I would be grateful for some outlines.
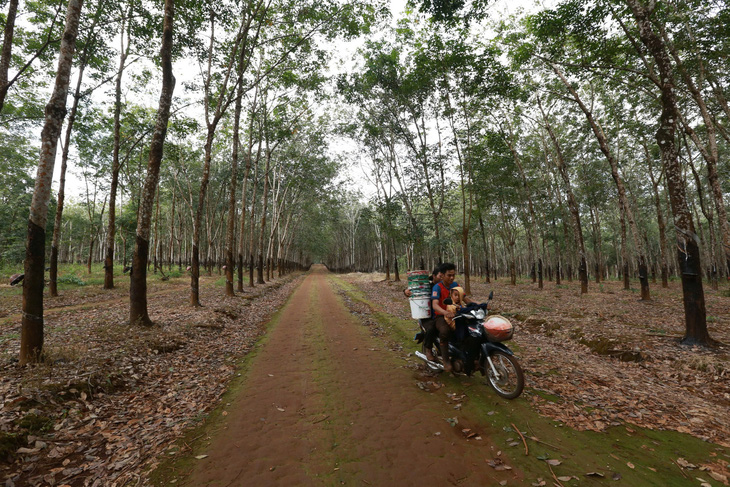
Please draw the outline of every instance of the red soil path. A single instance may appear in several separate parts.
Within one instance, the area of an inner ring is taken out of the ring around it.
[[[487,466],[485,459],[494,457],[495,450],[487,439],[465,441],[459,429],[446,424],[443,403],[438,394],[429,395],[416,388],[411,373],[397,366],[394,358],[348,311],[335,293],[324,268],[315,268],[293,295],[248,369],[240,395],[227,409],[224,423],[203,453],[207,455],[185,481],[185,485],[248,486],[355,485],[392,486],[431,485],[490,486],[515,478],[515,472],[497,472]]]

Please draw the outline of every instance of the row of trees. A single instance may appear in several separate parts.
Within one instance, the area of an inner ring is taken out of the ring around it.
[[[386,11],[376,3],[262,1],[224,2],[71,0],[64,3],[7,1],[0,65],[0,152],[3,163],[0,217],[6,223],[0,256],[11,260],[25,244],[24,310],[21,363],[37,360],[42,349],[44,267],[50,254],[50,292],[56,293],[58,259],[105,258],[105,288],[114,287],[114,269],[131,254],[130,322],[150,324],[146,301],[146,274],[149,261],[190,264],[190,305],[199,306],[200,262],[224,261],[228,294],[243,289],[245,269],[251,286],[280,263],[325,259],[331,268],[396,272],[449,260],[462,263],[467,291],[471,274],[531,274],[540,287],[544,278],[580,279],[581,292],[588,292],[590,275],[598,280],[621,275],[627,288],[632,274],[640,278],[643,299],[650,299],[649,276],[660,275],[664,286],[672,275],[682,278],[688,343],[708,343],[702,274],[715,286],[730,273],[730,234],[726,209],[730,169],[724,157],[728,146],[726,7],[706,0],[680,3],[630,0],[563,0],[552,9],[501,19],[486,19],[486,2],[424,2],[391,29],[365,40],[354,70],[337,78],[334,89],[347,108],[341,112],[328,105],[327,52],[335,36],[349,37],[368,32]],[[362,164],[375,194],[367,204],[334,184],[341,162],[326,149],[333,131],[354,141],[349,158]],[[66,173],[70,165],[78,165],[76,202],[65,209]],[[57,152],[61,168],[60,188],[51,188]],[[34,141],[42,124],[40,164]],[[25,231],[23,209],[30,205],[32,213]],[[35,182],[28,174],[37,166]]]
[[[86,251],[89,263],[104,254],[105,288],[114,288],[114,272],[131,252],[130,323],[148,325],[146,278],[149,261],[183,261],[190,266],[190,304],[200,307],[199,282],[201,261],[225,261],[228,294],[234,294],[236,268],[239,291],[243,290],[243,269],[249,267],[249,285],[264,282],[264,273],[315,260],[322,245],[318,239],[320,215],[329,203],[339,163],[326,151],[329,121],[316,104],[326,96],[324,72],[329,58],[322,45],[365,31],[384,11],[368,3],[266,1],[202,2],[183,0],[111,2],[107,0],[21,3],[11,0],[2,18],[4,31],[0,69],[2,151],[9,156],[7,177],[17,188],[16,192],[3,190],[3,197],[19,206],[1,217],[14,223],[1,247],[4,260],[17,256],[22,208],[32,208],[26,234],[21,364],[40,359],[43,345],[43,294],[47,252],[50,256],[50,294],[57,294],[58,258],[77,259]],[[74,163],[85,188],[65,216],[67,170]],[[34,134],[43,119],[39,159],[31,157]],[[51,189],[57,154],[61,167],[60,187]],[[84,211],[79,226],[85,237],[74,238],[73,224]],[[43,118],[40,100],[50,91]],[[34,183],[28,175],[31,166],[38,167]],[[173,71],[182,72],[183,83],[177,82]],[[148,100],[160,96],[156,109]]]
[[[382,39],[365,43],[357,71],[339,79],[340,94],[358,110],[358,119],[346,128],[359,145],[377,195],[357,213],[356,248],[340,246],[331,266],[381,267],[400,258],[408,269],[449,259],[462,263],[467,293],[471,272],[490,273],[499,265],[515,280],[520,267],[542,283],[543,273],[579,278],[582,294],[589,291],[589,273],[598,281],[610,275],[622,275],[627,289],[632,274],[640,278],[642,299],[650,299],[649,277],[659,274],[665,287],[671,274],[681,277],[687,330],[684,342],[708,344],[702,276],[706,275],[714,287],[730,273],[730,228],[726,211],[730,169],[727,160],[730,118],[727,101],[727,7],[710,1],[664,2],[629,0],[566,0],[533,14],[486,21],[482,3],[423,3],[421,13],[413,13]],[[342,235],[352,234],[352,211],[338,216]]]

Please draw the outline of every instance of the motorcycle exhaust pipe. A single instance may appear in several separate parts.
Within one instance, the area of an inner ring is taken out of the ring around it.
[[[438,363],[428,360],[425,354],[419,351],[416,351],[415,354],[417,357],[425,361],[428,366],[429,367],[434,370],[444,370],[444,368],[442,364]]]

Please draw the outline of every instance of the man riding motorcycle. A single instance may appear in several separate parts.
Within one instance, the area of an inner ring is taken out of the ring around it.
[[[452,263],[443,263],[440,269],[443,274],[443,280],[432,288],[431,300],[433,312],[435,317],[434,323],[439,335],[441,354],[445,372],[451,372],[452,368],[449,358],[449,350],[448,346],[449,336],[451,329],[444,318],[454,318],[455,313],[447,310],[444,301],[450,297],[450,289],[460,286],[454,281],[456,272],[456,266]],[[463,303],[468,304],[472,302],[466,295]],[[427,353],[431,348],[427,347]]]

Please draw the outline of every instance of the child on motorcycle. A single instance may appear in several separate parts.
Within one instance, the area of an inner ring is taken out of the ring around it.
[[[462,308],[465,294],[463,288],[459,286],[450,289],[451,304],[447,304],[446,310],[455,314]],[[446,316],[445,320],[452,330],[455,330],[456,324],[454,318]]]
[[[450,297],[450,289],[460,286],[454,282],[456,271],[456,266],[452,263],[445,263],[440,267],[443,274],[443,280],[433,287],[431,298],[432,307],[435,317],[435,326],[439,334],[441,353],[445,372],[451,372],[452,368],[448,350],[449,333],[451,329],[446,319],[453,319],[456,314],[452,311],[446,310],[447,306],[444,301]],[[464,305],[468,304],[472,301],[465,295],[460,297]]]

